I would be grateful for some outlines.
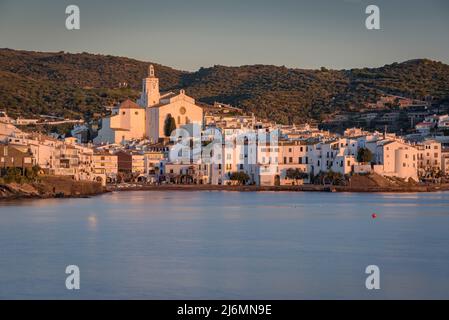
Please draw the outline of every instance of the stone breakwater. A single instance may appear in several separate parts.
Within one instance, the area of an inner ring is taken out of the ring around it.
[[[75,181],[67,177],[49,177],[43,177],[37,182],[20,184],[16,183],[0,184],[0,200],[30,198],[54,198],[77,197],[83,197],[97,195],[106,192],[106,190],[99,183],[87,181]]]

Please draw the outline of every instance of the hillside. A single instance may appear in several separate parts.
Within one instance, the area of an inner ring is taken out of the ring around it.
[[[161,85],[161,90],[174,90],[185,88],[188,94],[202,102],[211,103],[218,101],[241,107],[258,115],[284,123],[299,122],[309,119],[323,119],[329,114],[341,111],[357,111],[367,102],[374,102],[381,93],[391,93],[420,99],[431,94],[437,101],[449,101],[449,66],[439,62],[422,59],[390,64],[380,68],[343,70],[306,70],[264,65],[233,67],[216,66],[209,68],[202,68],[196,72],[184,72],[154,63]],[[23,115],[50,114],[78,117],[92,117],[94,113],[104,113],[103,105],[109,105],[128,98],[137,99],[141,84],[149,63],[127,58],[91,54],[48,53],[0,49],[0,109],[6,109],[11,116]],[[118,85],[124,82],[130,86],[124,88]]]
[[[60,115],[80,117],[98,112],[103,112],[102,105],[107,105],[121,101],[129,97],[136,98],[141,85],[141,80],[147,72],[148,63],[126,58],[83,53],[79,54],[30,52],[5,49],[0,49],[0,108],[6,108],[11,115],[25,114],[29,115],[54,113]],[[178,86],[182,72],[163,66],[155,64],[164,89],[168,90]],[[127,82],[130,88],[119,88],[119,83]]]

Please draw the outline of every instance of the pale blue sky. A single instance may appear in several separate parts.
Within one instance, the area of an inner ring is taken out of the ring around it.
[[[449,1],[445,0],[306,0],[162,0],[129,0],[125,1],[109,0],[39,0],[0,0],[0,47],[41,51],[91,52],[131,57],[142,60],[155,62],[185,70],[192,70],[217,64],[224,65],[266,64],[283,65],[288,67],[313,68],[324,66],[336,69],[369,66],[379,66],[389,63],[424,57],[449,63]],[[377,4],[381,10],[381,31],[368,31],[365,27],[365,9],[368,4]],[[81,29],[77,31],[65,30],[65,7],[70,4],[78,4],[81,12]]]

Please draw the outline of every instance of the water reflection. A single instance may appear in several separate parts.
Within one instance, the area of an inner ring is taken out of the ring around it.
[[[93,214],[88,217],[88,226],[91,231],[96,231],[97,227],[97,219],[96,215]]]
[[[116,192],[88,199],[55,199],[14,201],[0,204],[0,298],[171,298],[175,299],[220,298],[236,299],[359,298],[449,298],[449,193],[393,194],[305,193],[282,192],[244,193],[234,192],[143,192]],[[69,264],[79,265],[82,276],[82,290],[74,294],[64,289],[65,267]],[[364,268],[370,264],[377,264],[382,270],[381,290],[375,293],[366,291]],[[378,214],[377,220],[370,217],[374,211]]]

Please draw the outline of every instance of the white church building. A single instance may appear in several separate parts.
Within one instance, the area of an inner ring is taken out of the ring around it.
[[[102,119],[102,126],[94,140],[95,144],[108,143],[120,143],[134,139],[147,139],[153,142],[157,142],[161,138],[165,138],[164,128],[167,117],[174,118],[177,128],[187,124],[197,124],[201,126],[203,121],[203,109],[195,104],[195,100],[185,94],[183,89],[177,94],[170,92],[162,95],[159,90],[159,79],[155,77],[154,66],[150,65],[147,78],[143,79],[141,98],[135,103],[127,99],[112,110],[112,114],[108,117]]]

